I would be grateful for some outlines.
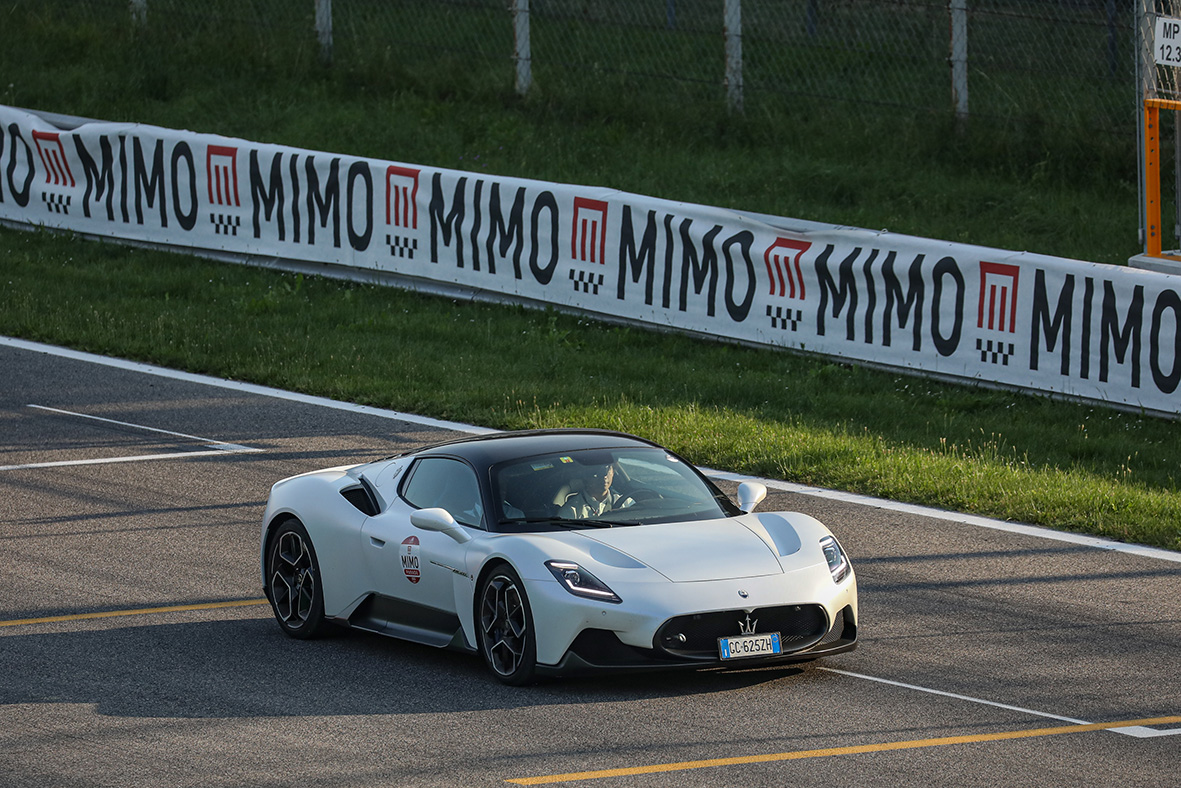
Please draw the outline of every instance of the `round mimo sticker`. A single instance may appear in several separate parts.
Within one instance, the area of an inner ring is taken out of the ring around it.
[[[413,584],[418,583],[421,577],[420,570],[420,543],[417,536],[410,536],[403,541],[400,553],[401,563],[405,577]]]

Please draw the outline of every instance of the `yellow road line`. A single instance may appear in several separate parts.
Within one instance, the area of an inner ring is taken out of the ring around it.
[[[582,772],[505,780],[510,783],[525,785],[536,785],[668,772],[723,766],[763,763],[824,757],[922,748],[949,745],[987,742],[1068,734],[1134,726],[1145,726],[1181,723],[1181,716],[1075,725],[1004,732],[874,744],[772,754],[724,758]]]
[[[15,626],[109,618],[115,617],[217,609],[260,605],[269,604],[267,599],[251,599],[222,602],[124,610],[109,611],[38,618],[0,621],[0,627]]]

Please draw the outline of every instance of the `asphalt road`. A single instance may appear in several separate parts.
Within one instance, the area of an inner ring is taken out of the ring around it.
[[[496,684],[477,658],[350,632],[323,641],[299,642],[283,636],[261,599],[257,539],[265,498],[272,482],[297,472],[376,457],[447,434],[442,427],[113,367],[0,345],[0,787],[100,786],[488,786],[581,773],[587,786],[1174,786],[1181,760],[1181,562],[1012,533],[816,496],[773,491],[760,510],[801,509],[829,523],[853,558],[861,594],[861,643],[858,651],[798,667],[560,680],[518,690]]]

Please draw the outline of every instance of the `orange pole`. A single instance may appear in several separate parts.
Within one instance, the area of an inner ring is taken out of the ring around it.
[[[1145,159],[1145,181],[1146,255],[1154,257],[1161,257],[1162,245],[1160,228],[1161,220],[1159,163],[1159,109],[1155,102],[1145,101],[1144,143]]]

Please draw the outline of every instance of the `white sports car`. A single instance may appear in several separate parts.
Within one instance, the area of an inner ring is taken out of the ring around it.
[[[747,481],[739,486],[737,507],[693,465],[654,443],[621,433],[587,430],[550,430],[494,434],[433,445],[375,462],[308,473],[280,481],[272,487],[261,531],[262,582],[280,626],[291,636],[310,639],[338,623],[428,645],[479,653],[499,681],[519,686],[541,675],[612,669],[695,667],[809,660],[855,648],[857,628],[857,583],[848,559],[835,537],[819,521],[800,513],[752,513],[767,492],[764,485]]]

